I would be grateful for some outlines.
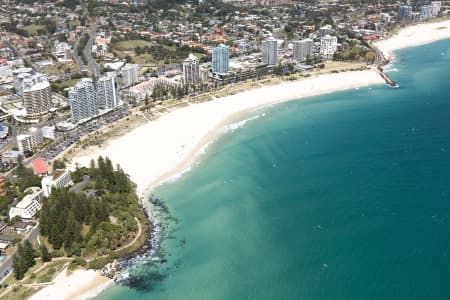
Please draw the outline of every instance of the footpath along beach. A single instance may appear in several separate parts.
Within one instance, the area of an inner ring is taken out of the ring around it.
[[[384,84],[384,80],[373,70],[327,74],[247,91],[242,93],[180,108],[108,142],[101,147],[80,151],[74,156],[72,163],[88,166],[91,159],[96,159],[99,155],[108,156],[115,164],[119,164],[137,185],[137,191],[140,197],[144,197],[156,186],[178,175],[189,168],[205,147],[218,136],[225,125],[259,108],[286,101],[349,89],[363,87],[371,85]],[[67,277],[64,271],[55,279],[53,284],[44,288],[30,298],[34,300],[55,298],[62,299],[87,299],[93,297],[113,282],[91,270],[78,270]],[[421,24],[405,28],[391,38],[374,43],[387,56],[392,58],[395,50],[429,43],[450,37],[450,20]]]

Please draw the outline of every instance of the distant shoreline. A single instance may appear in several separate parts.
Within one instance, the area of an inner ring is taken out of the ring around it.
[[[88,166],[91,158],[95,158],[101,155],[109,157],[114,163],[118,163],[137,185],[137,193],[140,198],[146,199],[152,189],[182,173],[196,162],[201,151],[216,138],[224,126],[250,112],[262,107],[297,99],[325,94],[334,92],[384,83],[380,76],[373,70],[366,71],[353,71],[334,74],[328,74],[307,78],[292,82],[284,82],[277,85],[264,87],[217,99],[210,101],[181,108],[162,116],[158,119],[142,125],[119,137],[111,139],[104,146],[92,150],[88,153],[77,152],[72,161]],[[392,58],[393,51],[404,48],[422,45],[444,39],[450,38],[450,20],[433,23],[428,23],[410,26],[403,29],[397,34],[387,39],[378,41],[374,43],[387,57]],[[53,286],[60,285],[60,289],[66,291],[62,294],[76,295],[76,299],[87,299],[97,295],[111,284],[112,280],[106,280],[100,281],[101,275],[96,273],[100,284],[93,286],[94,279],[84,280],[86,272],[93,272],[86,270],[79,270],[66,278],[66,282],[76,282],[80,284],[69,286],[56,282]],[[435,28],[443,26],[448,26],[443,31]]]
[[[386,58],[391,59],[395,58],[394,51],[405,48],[419,46],[450,38],[450,20],[443,20],[443,21],[424,23],[408,26],[399,30],[400,31],[385,39],[379,40],[374,42],[373,45],[383,52]]]

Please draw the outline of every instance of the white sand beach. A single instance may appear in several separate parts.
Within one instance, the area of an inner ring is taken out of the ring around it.
[[[79,270],[75,270],[71,275],[67,275],[66,270],[62,271],[54,280],[53,284],[47,286],[28,299],[31,300],[45,300],[49,299],[70,300],[78,300],[91,298],[97,295],[114,281],[106,277],[102,276],[97,272],[93,270]]]
[[[374,70],[328,74],[256,89],[206,102],[192,105],[178,109],[140,127],[121,137],[111,141],[104,147],[90,150],[88,155],[75,157],[73,161],[87,167],[92,158],[96,158],[100,155],[109,157],[115,164],[119,164],[137,185],[137,193],[142,196],[150,189],[178,174],[190,166],[202,148],[210,142],[224,125],[240,115],[249,111],[265,106],[285,101],[374,84],[383,84],[384,82]]]
[[[367,70],[328,74],[256,89],[206,102],[177,109],[118,138],[111,140],[100,148],[92,148],[75,156],[72,162],[88,166],[91,159],[96,159],[99,155],[108,156],[115,164],[119,164],[137,185],[137,191],[141,197],[158,185],[179,174],[190,167],[206,145],[215,139],[225,125],[237,119],[246,113],[262,107],[290,100],[297,99],[343,90],[385,83],[375,71]],[[78,270],[68,276],[61,274],[56,278],[55,283],[41,290],[30,299],[86,299],[93,296],[112,281],[91,270]],[[392,38],[375,43],[385,54],[392,55],[392,50],[419,45],[450,37],[450,20],[437,23],[431,23],[416,25],[402,30]]]
[[[422,45],[444,39],[450,38],[450,20],[440,21],[441,22],[426,23],[409,26],[402,29],[395,35],[387,39],[378,41],[374,43],[385,55],[388,58],[393,58],[393,51],[398,49]]]

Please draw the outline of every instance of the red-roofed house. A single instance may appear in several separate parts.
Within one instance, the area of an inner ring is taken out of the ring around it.
[[[32,164],[33,171],[35,175],[43,175],[47,174],[48,170],[46,162],[41,158],[37,158],[37,159],[32,160],[31,164]]]
[[[375,40],[379,38],[379,35],[377,34],[367,34],[369,35],[365,35],[363,39],[367,41]]]

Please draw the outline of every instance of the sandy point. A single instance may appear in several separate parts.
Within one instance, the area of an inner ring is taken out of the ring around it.
[[[387,58],[392,59],[394,56],[394,51],[399,49],[427,44],[440,40],[450,38],[450,20],[436,22],[419,24],[403,28],[396,34],[391,37],[375,42],[374,45],[380,49],[384,53]]]
[[[75,300],[88,299],[94,297],[109,286],[113,281],[106,277],[102,276],[97,272],[93,270],[76,270],[69,275],[67,275],[67,269],[65,269],[54,279],[53,283],[47,286],[28,299],[31,300],[46,300],[50,299],[69,300]]]

